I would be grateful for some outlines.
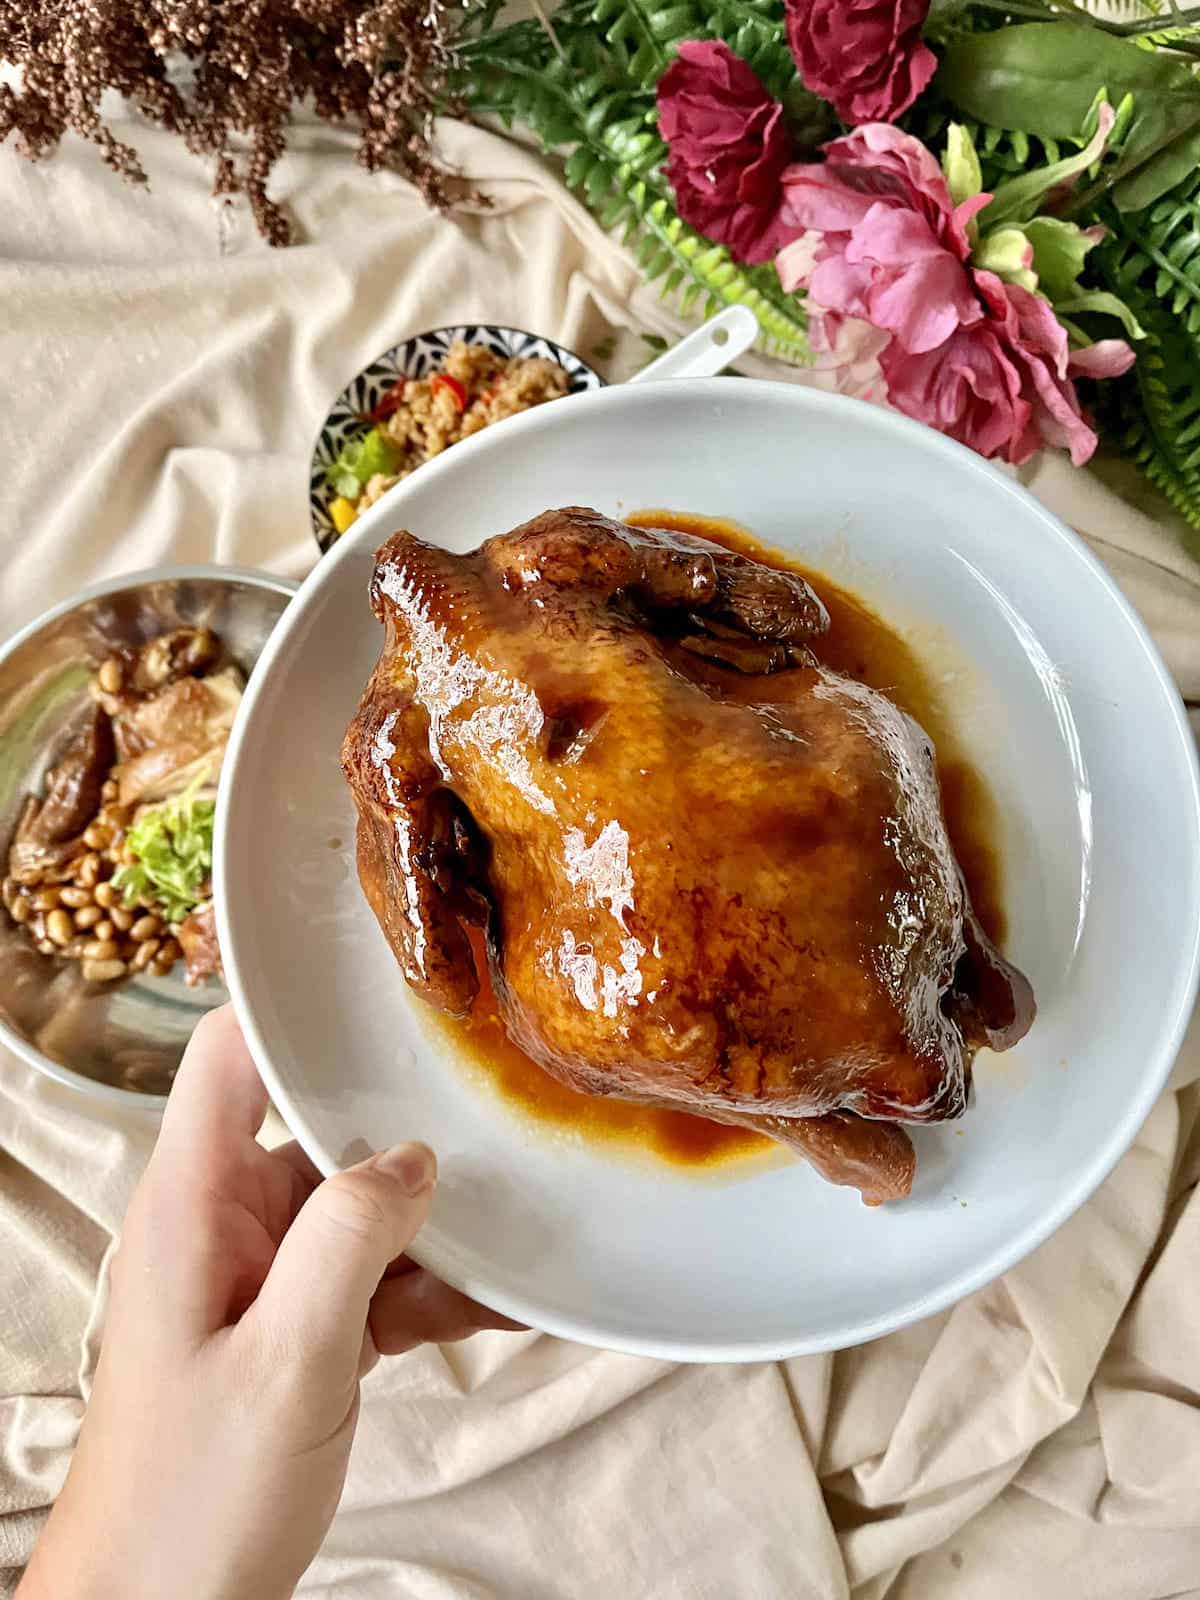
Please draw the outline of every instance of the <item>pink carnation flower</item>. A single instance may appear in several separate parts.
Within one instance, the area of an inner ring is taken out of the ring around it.
[[[701,234],[723,245],[740,261],[757,264],[769,260],[793,234],[782,221],[780,180],[794,153],[781,106],[771,98],[751,68],[720,41],[685,41],[657,86],[659,129],[670,150],[667,173],[681,218]]]
[[[988,455],[1019,464],[1046,444],[1066,448],[1077,465],[1091,457],[1098,439],[1084,417],[1071,378],[1116,376],[1133,362],[1133,352],[1123,340],[1108,340],[1071,353],[1066,332],[1044,298],[969,265],[968,221],[991,197],[983,193],[955,208],[938,164],[921,143],[883,123],[863,127],[829,145],[825,164],[791,166],[784,175],[786,220],[808,233],[783,250],[777,261],[785,288],[807,287],[820,341],[834,347],[848,318],[867,323],[888,336],[878,358],[891,405]]]
[[[920,35],[929,7],[928,0],[786,0],[787,38],[805,86],[832,104],[842,122],[851,125],[877,121],[892,122],[910,106],[932,77],[937,60]]]

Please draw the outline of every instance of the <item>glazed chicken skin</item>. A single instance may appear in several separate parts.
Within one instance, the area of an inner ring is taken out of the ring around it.
[[[386,631],[382,654],[343,744],[343,763],[359,812],[358,859],[361,884],[411,987],[449,1014],[466,1014],[479,986],[466,924],[483,926],[495,991],[509,1036],[541,1066],[576,1089],[680,1109],[764,1132],[801,1150],[828,1179],[857,1187],[871,1204],[909,1192],[913,1150],[899,1123],[941,1121],[964,1111],[974,1050],[1011,1045],[1033,1020],[1030,986],[989,945],[975,922],[943,822],[932,747],[920,727],[877,692],[822,668],[805,645],[829,625],[824,606],[807,582],[688,535],[626,527],[581,507],[547,513],[461,557],[399,532],[378,553],[370,600]]]

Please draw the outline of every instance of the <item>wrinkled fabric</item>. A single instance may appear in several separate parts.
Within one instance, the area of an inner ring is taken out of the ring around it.
[[[750,1367],[685,1367],[589,1350],[537,1335],[493,1335],[383,1363],[369,1376],[343,1507],[300,1593],[315,1600],[641,1600],[809,1600],[1061,1600],[1152,1600],[1195,1592],[1200,1573],[1200,1031],[1193,1028],[1166,1093],[1106,1185],[1050,1242],[1002,1280],[932,1320],[851,1352]],[[123,188],[76,142],[38,168],[0,147],[0,416],[6,449],[0,627],[6,634],[88,580],[165,560],[238,562],[299,577],[315,557],[306,510],[307,453],[327,403],[353,373],[396,339],[458,318],[503,320],[540,330],[593,357],[619,378],[641,357],[640,332],[674,335],[679,327],[539,159],[486,133],[448,126],[445,148],[495,201],[454,221],[430,216],[399,180],[360,171],[349,135],[302,127],[276,181],[305,241],[283,253],[265,248],[242,211],[209,200],[205,171],[162,135],[142,135],[153,194]],[[0,1052],[0,1590],[10,1593],[68,1465],[103,1325],[102,1265],[155,1134],[152,1121],[92,1106]],[[1086,473],[1043,459],[1019,476],[1088,538],[1150,624],[1184,693],[1200,702],[1200,572],[1169,530],[1167,514],[1127,465],[1103,461]]]

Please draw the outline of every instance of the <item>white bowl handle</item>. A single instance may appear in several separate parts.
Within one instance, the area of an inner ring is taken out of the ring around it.
[[[752,346],[760,332],[758,320],[749,307],[734,305],[726,308],[682,339],[679,343],[626,381],[632,383],[651,382],[668,379],[715,376]]]

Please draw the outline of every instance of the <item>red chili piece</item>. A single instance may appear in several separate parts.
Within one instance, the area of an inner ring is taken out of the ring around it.
[[[460,412],[466,411],[467,403],[467,396],[465,388],[458,380],[447,374],[437,372],[430,380],[431,392],[435,392],[439,389],[443,388],[451,393]]]

